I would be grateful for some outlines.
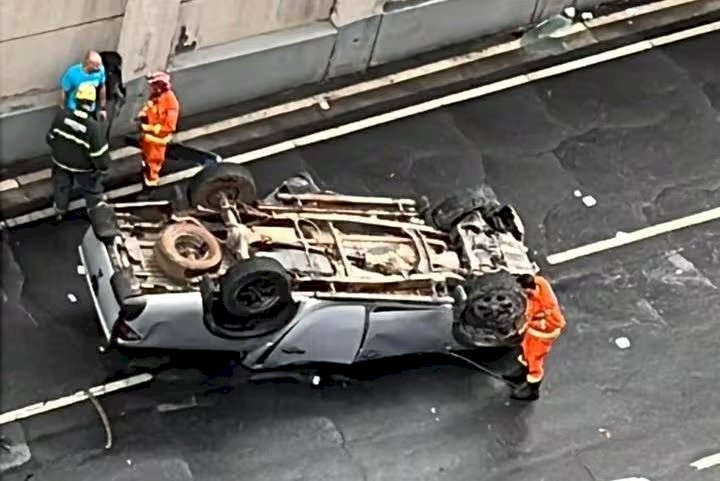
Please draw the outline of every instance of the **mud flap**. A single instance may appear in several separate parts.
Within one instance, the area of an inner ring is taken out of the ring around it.
[[[110,204],[100,204],[89,210],[88,214],[93,231],[98,240],[104,243],[111,243],[116,236],[120,235],[120,231],[117,222],[114,209]]]
[[[116,271],[110,279],[110,283],[114,294],[120,307],[119,319],[127,321],[135,319],[142,313],[145,308],[147,303],[145,298],[141,295],[141,291],[134,281],[132,273],[125,271]]]

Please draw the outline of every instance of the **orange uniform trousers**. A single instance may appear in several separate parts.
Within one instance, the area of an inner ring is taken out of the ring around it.
[[[149,100],[138,116],[143,120],[140,144],[143,159],[145,180],[149,183],[157,183],[165,158],[167,144],[170,140],[177,127],[180,107],[177,98],[171,90],[167,90]]]
[[[525,334],[521,344],[522,352],[517,360],[527,368],[527,381],[533,383],[540,382],[544,376],[544,362],[547,355],[551,350],[554,340],[544,339],[538,338],[530,334]]]
[[[153,182],[158,181],[161,170],[165,160],[166,148],[167,148],[166,144],[162,144],[151,140],[146,139],[146,136],[141,136],[140,145],[143,160],[144,174],[145,180]]]

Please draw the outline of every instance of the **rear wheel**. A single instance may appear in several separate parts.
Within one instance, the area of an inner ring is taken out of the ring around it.
[[[223,197],[232,203],[253,203],[257,197],[255,182],[249,170],[242,165],[229,163],[209,164],[191,179],[188,188],[188,196],[192,207],[203,207],[215,210],[220,210]]]
[[[183,281],[190,277],[195,277],[217,269],[222,260],[222,250],[218,241],[211,232],[200,225],[189,222],[182,222],[169,225],[164,229],[155,245],[155,258],[164,273],[175,280]]]
[[[270,258],[258,257],[241,261],[230,268],[220,280],[222,301],[227,311],[236,316],[244,318],[262,318],[271,317],[279,313],[292,302],[289,274],[278,261]]]
[[[455,327],[455,334],[459,342],[469,347],[486,347],[516,344],[519,340],[518,331],[523,322],[527,303],[527,299],[520,286],[513,276],[506,272],[498,272],[470,278],[465,287],[467,298],[465,306]]]
[[[440,230],[448,232],[466,215],[476,210],[485,211],[499,205],[496,195],[488,185],[482,185],[479,187],[466,189],[456,194],[451,195],[433,206],[425,209],[425,219],[427,223]]]

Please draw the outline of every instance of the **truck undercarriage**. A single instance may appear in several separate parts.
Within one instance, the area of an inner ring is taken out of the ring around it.
[[[225,334],[244,336],[255,332],[258,324],[284,325],[295,314],[289,307],[297,296],[336,300],[389,301],[419,304],[451,304],[458,318],[460,334],[466,342],[478,344],[471,339],[489,333],[514,338],[526,301],[513,276],[536,273],[537,267],[529,258],[522,237],[522,224],[512,208],[500,204],[485,193],[465,193],[430,208],[411,199],[341,195],[322,191],[305,174],[291,177],[267,197],[257,201],[252,177],[242,166],[223,164],[206,170],[190,183],[189,194],[192,208],[176,212],[168,202],[115,204],[105,222],[112,233],[111,249],[135,296],[200,290],[209,303],[221,303],[221,310],[214,310],[218,328]],[[96,230],[103,231],[101,219]]]

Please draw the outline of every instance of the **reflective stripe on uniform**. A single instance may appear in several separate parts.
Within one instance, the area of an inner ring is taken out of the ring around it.
[[[52,131],[53,133],[57,134],[66,139],[74,142],[86,148],[86,149],[90,149],[90,145],[83,140],[73,135],[63,131],[55,127]]]
[[[68,166],[60,162],[56,159],[54,157],[50,157],[54,164],[63,169],[71,172],[82,173],[92,172],[94,170],[92,169],[80,169]]]
[[[536,383],[540,382],[543,378],[543,375],[534,375],[528,374],[526,377],[527,382],[530,383]]]
[[[173,136],[169,134],[164,137],[158,137],[154,135],[146,133],[143,135],[143,139],[144,139],[150,142],[160,144],[168,144],[170,141],[172,137]]]
[[[106,143],[98,150],[89,154],[92,157],[98,157],[102,155],[109,150],[109,147],[107,143]]]
[[[562,330],[559,327],[549,333],[543,332],[534,328],[528,327],[527,334],[540,339],[557,339],[560,335]]]

